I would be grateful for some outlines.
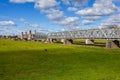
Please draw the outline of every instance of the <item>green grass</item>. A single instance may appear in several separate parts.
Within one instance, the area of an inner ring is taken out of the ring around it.
[[[72,45],[68,45],[52,44],[48,43],[32,42],[18,41],[4,40],[0,40],[0,80],[120,80],[120,49],[108,49],[100,47],[90,47],[82,46],[76,45],[78,46]],[[44,50],[47,49],[47,51]]]
[[[106,45],[106,40],[104,39],[99,40],[101,39],[99,39],[98,39],[94,40],[94,42],[96,44],[88,45],[90,46],[101,47],[105,47]],[[73,43],[77,45],[78,45],[89,46],[85,44],[85,39],[75,39]]]

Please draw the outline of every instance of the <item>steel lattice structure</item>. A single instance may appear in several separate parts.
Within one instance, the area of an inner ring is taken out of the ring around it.
[[[33,35],[38,39],[46,39],[47,35],[45,33],[39,32],[40,33],[36,33],[36,35]]]
[[[120,28],[105,28],[103,29],[95,29],[81,30],[67,31],[58,32],[54,32],[48,33],[47,37],[53,39],[120,39]]]

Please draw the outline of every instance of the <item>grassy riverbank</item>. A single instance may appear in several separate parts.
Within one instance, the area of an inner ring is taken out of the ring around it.
[[[48,43],[32,42],[18,41],[4,40],[0,40],[0,80],[120,80],[120,49],[108,49],[100,47],[83,46],[75,45],[68,45],[52,44]]]

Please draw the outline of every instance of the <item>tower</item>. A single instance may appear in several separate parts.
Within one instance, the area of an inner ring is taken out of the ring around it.
[[[30,29],[28,36],[28,40],[32,40],[32,33]]]
[[[21,39],[22,41],[24,37],[24,33],[22,32],[21,32]]]

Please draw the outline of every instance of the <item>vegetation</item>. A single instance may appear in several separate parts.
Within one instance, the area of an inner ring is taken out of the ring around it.
[[[44,43],[39,42],[19,41],[4,40],[0,40],[0,80],[120,80],[120,49],[108,49],[100,47],[95,47],[79,45],[68,45]]]

